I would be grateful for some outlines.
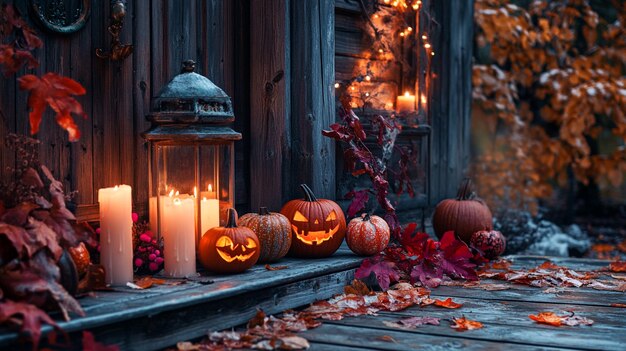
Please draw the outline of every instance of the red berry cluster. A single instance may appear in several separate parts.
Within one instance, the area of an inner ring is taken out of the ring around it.
[[[138,220],[138,215],[133,212],[133,234],[134,256],[133,255],[135,273],[140,274],[155,274],[163,268],[163,244],[161,240],[157,240],[155,236],[150,230],[148,225],[146,222],[140,223]]]

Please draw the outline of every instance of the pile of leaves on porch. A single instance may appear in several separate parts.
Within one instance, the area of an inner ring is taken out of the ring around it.
[[[400,245],[391,245],[382,255],[365,260],[355,275],[363,280],[355,279],[350,286],[344,287],[344,293],[323,301],[317,301],[301,311],[288,310],[277,316],[267,316],[260,310],[242,329],[209,332],[207,337],[199,342],[180,341],[177,345],[177,350],[219,350],[249,348],[269,350],[280,349],[305,349],[309,347],[308,341],[297,333],[318,327],[326,320],[334,321],[365,315],[376,316],[380,311],[396,312],[415,306],[423,307],[422,312],[410,317],[399,318],[395,321],[381,320],[380,324],[390,328],[411,329],[429,325],[445,328],[452,328],[460,332],[488,328],[479,320],[472,320],[463,315],[463,305],[452,298],[431,298],[431,290],[439,286],[454,286],[465,289],[502,290],[511,289],[515,284],[544,289],[544,293],[555,294],[566,289],[583,287],[622,292],[626,292],[626,262],[616,261],[601,269],[593,271],[576,271],[547,261],[532,269],[514,269],[512,263],[505,259],[485,263],[480,255],[472,254],[469,248],[450,233],[446,233],[441,242],[437,242],[420,233],[405,230],[403,234],[407,236]],[[554,327],[565,326],[590,326],[594,324],[593,320],[564,309],[560,311],[538,311],[528,316],[529,320]],[[474,270],[476,261],[484,262],[478,270]],[[393,337],[383,337],[382,341],[394,342]],[[439,310],[436,314],[432,308],[443,309],[445,318]],[[372,290],[364,281],[369,282],[376,290]],[[626,306],[614,304],[617,308]]]

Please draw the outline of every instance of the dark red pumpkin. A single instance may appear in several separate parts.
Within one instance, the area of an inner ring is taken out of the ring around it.
[[[237,223],[241,226],[247,227],[254,231],[258,238],[260,243],[260,253],[259,262],[272,262],[280,259],[285,256],[288,252],[292,242],[291,225],[288,219],[282,214],[268,211],[266,207],[261,207],[258,213],[250,213],[243,215]]]
[[[506,240],[502,233],[498,231],[492,230],[482,230],[484,231],[479,231],[473,234],[470,241],[471,246],[481,251],[484,257],[491,260],[503,254],[505,250],[506,246]]]
[[[348,225],[346,235],[346,241],[349,248],[358,255],[365,256],[370,256],[378,253],[387,247],[390,239],[390,229],[387,223],[383,218],[374,215],[364,214],[362,216],[352,219]]]
[[[237,273],[242,272],[253,266],[258,260],[260,253],[260,243],[255,233],[250,229],[246,227],[236,227],[237,214],[235,209],[230,208],[228,214],[228,220],[225,227],[216,227],[208,230],[201,239],[198,246],[198,252],[200,261],[207,270],[218,273]]]
[[[454,231],[457,236],[466,243],[469,243],[473,233],[482,230],[492,230],[492,214],[487,205],[481,199],[474,197],[471,188],[471,180],[465,179],[462,183],[458,191],[456,199],[446,199],[441,201],[436,207],[434,212],[432,221],[435,232],[440,239],[446,231]]]
[[[288,218],[291,224],[292,232],[292,242],[289,254],[296,257],[306,257],[310,258],[323,257],[327,257],[331,255],[339,248],[343,241],[346,229],[346,222],[344,214],[339,205],[330,200],[324,199],[317,199],[310,188],[305,183],[300,186],[305,195],[305,199],[300,199],[292,200],[283,206],[281,213]]]

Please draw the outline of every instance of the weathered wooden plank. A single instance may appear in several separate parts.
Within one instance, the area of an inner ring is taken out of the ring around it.
[[[134,51],[132,55],[133,67],[133,83],[132,87],[133,97],[133,118],[135,134],[134,137],[133,162],[134,170],[134,184],[133,188],[136,202],[142,202],[147,209],[146,201],[149,193],[148,184],[148,143],[139,135],[150,127],[150,123],[147,121],[146,116],[150,111],[151,85],[151,73],[150,69],[151,65],[150,40],[151,20],[150,16],[145,15],[150,13],[150,0],[135,0],[133,8],[135,15],[132,22],[133,28],[133,39]]]
[[[124,60],[116,63],[114,74],[113,87],[126,87],[122,89],[111,88],[116,92],[114,96],[116,107],[115,113],[116,119],[116,135],[119,141],[119,152],[117,164],[112,165],[119,169],[119,184],[123,184],[134,185],[134,174],[136,167],[134,163],[135,138],[138,133],[135,133],[133,113],[133,103],[134,99],[133,90],[133,58],[129,57]],[[134,27],[131,20],[124,27],[121,34],[120,39],[122,43],[131,43],[134,37],[133,33]],[[134,2],[127,2],[127,10],[129,15],[137,13],[134,8]],[[140,183],[135,184],[135,188],[141,186],[147,186],[147,179]],[[135,201],[137,193],[135,189],[132,194]],[[129,19],[137,16],[128,16]]]
[[[246,212],[250,210],[249,202],[250,172],[250,163],[248,157],[250,153],[250,127],[251,123],[250,104],[250,89],[249,85],[250,79],[250,9],[249,2],[245,0],[237,0],[232,2],[233,10],[233,49],[232,64],[238,69],[233,69],[233,76],[234,90],[232,95],[235,117],[234,129],[243,135],[243,139],[235,143],[235,170],[236,174],[235,187],[235,196],[237,208]]]
[[[452,349],[469,350],[555,350],[555,348],[534,346],[470,339],[464,338],[461,332],[456,335],[444,336],[413,333],[397,329],[393,330],[381,328],[373,328],[362,326],[357,327],[332,323],[326,323],[320,327],[299,334],[313,342],[361,348],[370,348],[378,350],[448,350]],[[389,336],[394,340],[388,340]]]
[[[474,289],[460,289],[456,287],[443,286],[432,290],[432,296],[460,297],[484,299],[491,300],[541,302],[570,305],[568,304],[574,304],[596,306],[608,306],[614,303],[626,303],[626,294],[619,292],[605,291],[601,291],[585,288],[564,288],[564,291],[558,293],[558,297],[553,294],[544,293],[542,289],[521,286],[516,289],[493,291],[487,294],[484,290]]]
[[[523,345],[530,345],[540,347],[559,347],[584,350],[622,350],[624,340],[615,336],[616,330],[595,328],[595,326],[583,328],[565,327],[553,327],[541,326],[528,319],[527,326],[509,324],[505,316],[501,316],[501,321],[494,323],[477,320],[484,324],[484,328],[461,333],[449,327],[450,320],[453,316],[462,317],[462,312],[447,311],[447,314],[432,314],[442,317],[447,315],[449,317],[441,321],[441,325],[437,326],[429,325],[410,330],[411,334],[457,338],[494,342],[511,343]],[[386,326],[383,321],[398,321],[398,316],[391,314],[381,314],[377,316],[362,316],[358,318],[350,318],[339,321],[328,321],[328,324],[339,325],[347,325],[353,327],[379,329],[393,331],[398,329]],[[429,315],[420,312],[418,316]]]
[[[85,96],[78,97],[79,102],[81,103],[88,118],[75,118],[75,121],[81,133],[80,141],[71,144],[71,168],[70,173],[72,189],[78,191],[74,202],[79,203],[90,204],[96,202],[94,198],[93,175],[93,113],[92,102],[93,98],[92,71],[92,61],[95,56],[93,52],[91,43],[92,29],[91,23],[87,23],[83,29],[70,38],[71,42],[70,72],[72,78],[82,84],[85,88],[87,92]]]
[[[334,34],[334,1],[313,0],[292,2],[291,23],[291,79],[292,153],[291,184],[307,183],[319,197],[333,199],[335,195],[335,141],[323,136],[320,132],[335,121],[334,74],[335,69],[334,62],[335,41]]]
[[[486,323],[492,323],[506,325],[513,327],[534,327],[555,330],[554,327],[538,324],[530,319],[528,315],[547,311],[562,315],[575,315],[592,319],[594,323],[591,330],[582,329],[592,334],[599,329],[615,332],[624,330],[623,322],[626,315],[626,310],[617,308],[569,304],[568,305],[519,301],[506,301],[459,298],[454,298],[455,302],[464,304],[461,308],[455,311],[434,306],[410,308],[399,312],[379,312],[379,314],[387,316],[391,318],[400,319],[415,316],[430,316],[445,319],[461,314],[470,319]],[[616,340],[626,342],[626,335],[616,334]],[[565,328],[570,332],[576,332],[581,328],[569,329]]]
[[[429,34],[435,53],[432,63],[433,75],[429,84],[431,91],[429,111],[433,128],[432,140],[431,191],[432,205],[444,198],[452,197],[469,164],[469,139],[471,92],[471,68],[473,37],[473,2],[451,2],[429,1],[424,3],[424,10],[429,12],[431,18]]]
[[[65,330],[71,333],[86,329],[95,333],[97,339],[107,343],[119,344],[123,349],[135,349],[148,350],[162,348],[181,340],[196,338],[206,334],[206,330],[217,330],[231,327],[245,322],[254,315],[257,308],[261,308],[268,313],[277,313],[283,310],[305,305],[318,299],[325,299],[343,291],[343,287],[353,279],[354,269],[349,259],[339,259],[321,269],[319,265],[310,263],[297,272],[274,271],[270,272],[261,267],[257,267],[257,272],[252,271],[239,276],[221,277],[221,282],[206,286],[198,286],[167,294],[159,298],[150,293],[141,299],[137,294],[134,299],[130,299],[116,303],[114,309],[109,306],[94,306],[88,309],[88,317],[75,319],[59,325]],[[0,347],[14,343],[16,334],[0,334]],[[147,298],[151,303],[147,304]]]
[[[288,18],[289,0],[259,0],[251,2],[250,35],[250,56],[255,58],[251,60],[250,79],[250,167],[253,172],[250,182],[250,208],[255,209],[262,205],[272,209],[278,209],[282,206],[286,190],[284,187],[283,170],[290,168],[285,164],[289,159],[290,136],[289,131],[290,122],[288,113],[289,103],[289,95],[288,84],[290,71],[288,53],[289,40],[287,35],[289,26]]]

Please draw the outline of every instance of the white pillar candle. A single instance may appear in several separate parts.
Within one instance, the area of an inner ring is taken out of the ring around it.
[[[106,275],[105,279],[107,284],[116,285],[126,285],[127,282],[133,282],[133,257],[132,234],[132,190],[130,186],[126,185],[121,185],[111,188],[98,189],[98,197],[100,213],[100,229],[101,263],[104,267]]]
[[[202,192],[201,211],[201,229],[200,238],[208,230],[212,228],[220,226],[219,209],[219,200],[218,200],[215,192],[214,192],[211,184],[208,184],[208,192]]]
[[[415,105],[416,99],[415,95],[410,95],[409,92],[404,92],[406,93],[402,96],[397,96],[396,110],[398,113],[409,112],[415,111]]]
[[[173,277],[185,277],[196,273],[195,220],[195,199],[191,196],[182,197],[176,197],[164,204],[163,209],[162,233],[164,240],[164,271],[166,275]]]
[[[157,197],[150,197],[149,202],[149,220],[150,228],[155,235],[160,235],[159,224],[157,218]],[[161,211],[160,212],[160,218],[162,222],[164,217],[163,210],[164,206],[173,199],[169,196],[161,196],[159,197]],[[173,196],[173,191],[172,194]]]

